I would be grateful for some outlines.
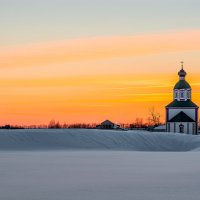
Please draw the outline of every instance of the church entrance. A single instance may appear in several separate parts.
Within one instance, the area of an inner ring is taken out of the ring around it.
[[[182,133],[184,133],[184,125],[182,124],[180,124],[179,128],[179,132]]]

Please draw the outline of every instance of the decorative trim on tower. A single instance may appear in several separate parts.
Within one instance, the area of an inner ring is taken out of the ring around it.
[[[185,79],[185,78],[187,74],[185,70],[184,71],[183,62],[182,60],[181,65],[181,69],[178,73],[179,77],[179,81],[177,83],[174,88],[174,100],[180,101],[184,101],[191,100],[191,88],[189,84]]]

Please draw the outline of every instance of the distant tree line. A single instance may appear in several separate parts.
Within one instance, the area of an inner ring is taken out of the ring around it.
[[[48,125],[49,130],[50,129],[59,128],[89,128],[93,129],[91,128],[96,128],[97,124],[95,123],[80,123],[66,124],[68,123],[61,124],[59,121],[51,120]]]
[[[64,123],[63,124],[58,121],[52,120],[51,120],[48,125],[42,124],[44,125],[26,125],[22,126],[18,125],[10,125],[0,126],[0,129],[62,129],[79,128],[90,129],[94,129],[100,124],[94,123],[74,123],[70,124]],[[131,123],[118,123],[118,126],[119,124],[121,128],[126,129],[147,129],[148,127],[160,125],[162,123],[158,124],[154,124],[149,122],[144,122],[142,118],[137,118]]]
[[[58,121],[52,120],[51,120],[48,125],[43,124],[41,125],[11,125],[7,124],[9,125],[0,126],[0,129],[64,129],[69,128],[67,129],[72,128],[82,128],[93,129],[97,127],[97,124],[95,123],[75,123],[71,124],[63,123],[63,124]]]
[[[54,120],[51,120],[48,124],[48,125],[43,124],[41,125],[28,125],[24,126],[16,125],[8,125],[0,126],[0,129],[52,129],[79,128],[93,129],[95,128],[100,124],[94,123],[72,123],[74,124],[63,123],[63,124],[58,121]],[[117,123],[119,124],[121,128],[128,129],[148,129],[149,127],[153,127],[157,126],[162,125],[162,124],[160,120],[160,116],[159,112],[156,112],[154,108],[150,108],[152,109],[149,109],[149,115],[145,122],[143,118],[137,118],[131,123]]]

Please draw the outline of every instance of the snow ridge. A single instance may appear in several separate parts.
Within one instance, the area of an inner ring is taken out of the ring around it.
[[[55,130],[42,129],[38,130],[0,130],[0,150],[104,150],[145,151],[200,151],[200,136],[188,135],[169,133],[155,133],[143,131],[125,131],[103,130],[72,129],[57,129]]]

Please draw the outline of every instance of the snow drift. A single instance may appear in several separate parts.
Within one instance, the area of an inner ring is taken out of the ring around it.
[[[200,136],[188,135],[177,134],[171,133],[156,133],[141,131],[125,131],[103,130],[72,129],[63,129],[51,130],[45,129],[43,130],[0,130],[0,150],[77,150],[91,150],[89,149],[98,150],[108,150],[143,151],[189,151],[196,150],[200,149]]]

